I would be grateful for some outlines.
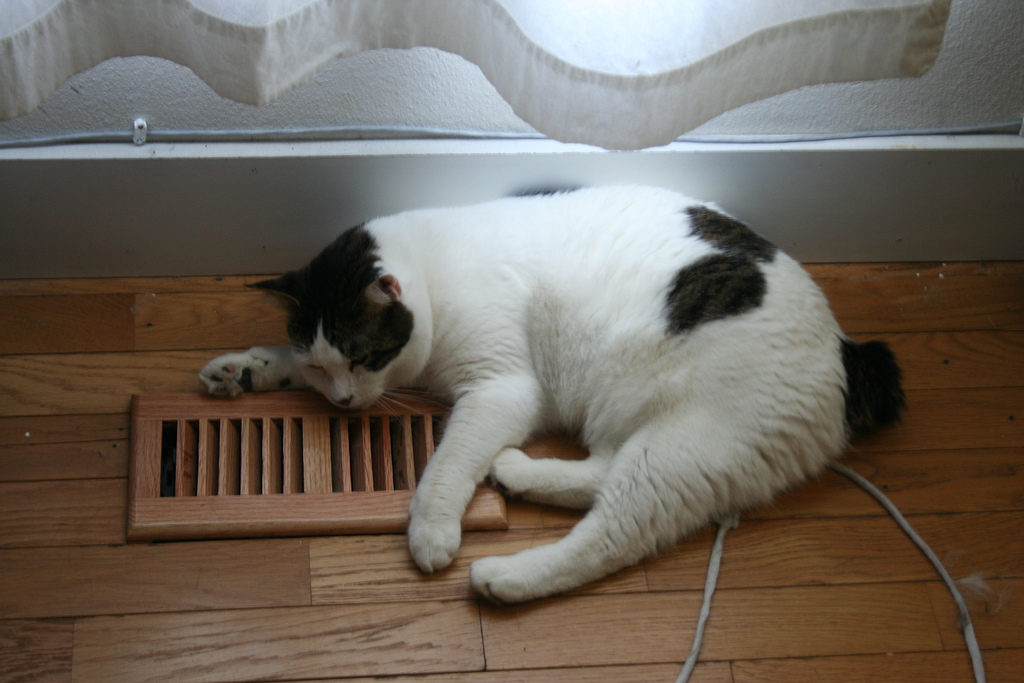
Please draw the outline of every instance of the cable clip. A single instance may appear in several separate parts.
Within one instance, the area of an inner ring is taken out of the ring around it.
[[[144,118],[140,117],[134,120],[133,125],[133,141],[135,145],[140,146],[146,143],[148,131],[148,126],[147,122]]]

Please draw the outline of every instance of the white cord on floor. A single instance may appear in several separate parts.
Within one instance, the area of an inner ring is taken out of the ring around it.
[[[706,623],[710,613],[711,599],[716,587],[720,566],[726,532],[730,529],[736,528],[739,521],[739,515],[735,514],[719,523],[719,527],[712,547],[706,579],[703,599],[690,653],[675,683],[686,683],[696,665],[701,647]]]
[[[875,486],[865,478],[850,468],[839,463],[832,463],[830,468],[845,476],[873,496],[887,511],[932,564],[947,586],[959,611],[959,625],[962,630],[972,665],[976,683],[985,683],[986,679],[981,652],[976,637],[968,608],[954,581],[939,559],[920,535],[916,532],[894,504]]]
[[[959,610],[960,616],[959,622],[971,660],[976,683],[985,683],[986,679],[981,652],[977,642],[968,608],[954,581],[933,551],[913,528],[894,504],[872,483],[845,465],[833,463],[830,468],[845,476],[873,496],[893,518],[901,528],[929,560],[948,587]],[[720,523],[712,548],[700,612],[691,650],[675,683],[686,683],[696,665],[701,647],[706,623],[710,613],[711,599],[717,584],[725,535],[728,530],[738,525],[738,516],[734,516]]]

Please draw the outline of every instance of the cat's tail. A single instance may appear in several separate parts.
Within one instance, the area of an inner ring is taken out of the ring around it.
[[[842,360],[846,376],[845,405],[845,416],[849,435],[853,438],[867,434],[878,428],[897,422],[906,405],[901,383],[901,371],[889,346],[880,340],[860,344],[844,337],[841,341]]]

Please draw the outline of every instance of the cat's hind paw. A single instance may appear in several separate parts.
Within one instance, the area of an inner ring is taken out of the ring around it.
[[[288,359],[282,358],[282,352],[275,348],[254,347],[244,352],[226,354],[213,359],[200,371],[199,378],[209,394],[223,396],[235,397],[246,391],[263,391],[290,386],[293,382],[286,367],[278,367],[285,365]]]
[[[520,496],[531,487],[530,471],[532,459],[521,450],[517,448],[504,448],[492,461],[489,478],[498,490],[510,496]]]
[[[516,603],[540,597],[546,593],[542,590],[538,591],[531,583],[529,573],[522,565],[522,558],[512,554],[512,556],[490,556],[473,562],[470,568],[470,581],[473,588],[477,593],[491,602],[500,605]]]

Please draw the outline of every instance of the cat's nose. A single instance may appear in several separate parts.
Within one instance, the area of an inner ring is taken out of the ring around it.
[[[351,403],[353,396],[349,395],[347,396],[334,399],[334,402],[342,406],[347,406]]]

